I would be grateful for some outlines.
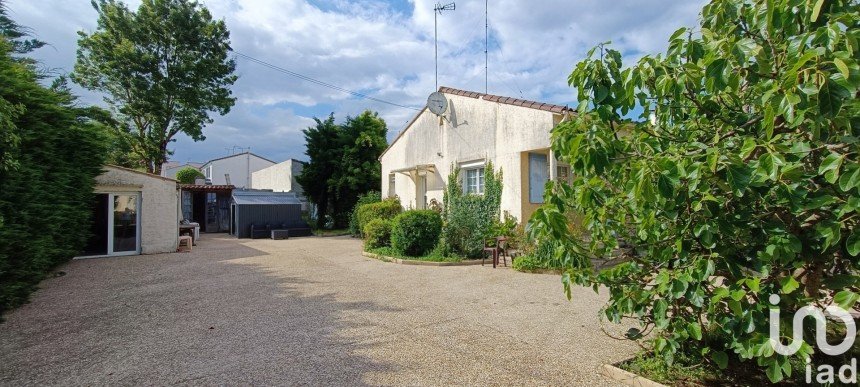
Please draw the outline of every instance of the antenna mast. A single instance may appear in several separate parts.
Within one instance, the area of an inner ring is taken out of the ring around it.
[[[438,82],[438,26],[437,17],[442,14],[442,11],[452,11],[456,9],[456,6],[454,2],[444,5],[437,3],[434,8],[434,33],[435,55],[435,67],[436,91],[439,87]]]
[[[488,0],[485,0],[485,94],[488,94]]]

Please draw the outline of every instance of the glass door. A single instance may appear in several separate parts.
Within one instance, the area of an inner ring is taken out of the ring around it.
[[[139,254],[140,250],[140,193],[118,193],[116,194],[110,194],[110,201],[111,211],[109,212],[108,243],[108,247],[109,255],[130,255]]]

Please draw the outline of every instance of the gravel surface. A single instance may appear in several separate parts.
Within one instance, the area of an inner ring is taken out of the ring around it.
[[[238,385],[612,385],[597,371],[601,364],[627,359],[637,350],[632,343],[610,339],[601,330],[597,315],[607,296],[582,288],[574,289],[572,302],[565,299],[558,275],[522,274],[509,269],[476,266],[454,267],[426,267],[391,264],[360,256],[361,242],[347,237],[241,241],[224,237],[203,237],[191,253],[76,260],[59,269],[67,274],[44,281],[30,303],[7,314],[0,328],[0,385],[116,385],[215,384]],[[619,335],[629,327],[609,325],[606,329]]]

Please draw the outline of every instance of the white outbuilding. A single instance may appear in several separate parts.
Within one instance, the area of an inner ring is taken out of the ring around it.
[[[92,236],[81,255],[85,257],[148,254],[175,252],[178,246],[179,222],[179,187],[176,180],[121,167],[109,165],[104,167],[104,172],[96,178],[97,184],[94,191]]]

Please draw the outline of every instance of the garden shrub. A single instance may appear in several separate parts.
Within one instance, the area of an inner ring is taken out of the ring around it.
[[[185,167],[176,172],[176,179],[179,183],[184,184],[194,184],[197,178],[203,178],[204,174],[199,170],[195,168],[191,167]]]
[[[463,194],[460,178],[460,169],[456,167],[448,177],[448,182],[444,196],[445,207],[443,213],[445,222],[442,239],[445,244],[445,250],[452,254],[473,258],[480,258],[487,238],[493,237],[493,227],[499,221],[502,185],[502,172],[494,173],[492,162],[485,166],[484,189],[484,195],[468,194]]]
[[[512,268],[515,270],[525,272],[530,272],[538,270],[543,268],[540,264],[534,257],[528,256],[519,256],[513,260],[512,264]]]
[[[442,220],[440,214],[432,210],[412,210],[402,213],[394,218],[391,233],[391,241],[392,247],[403,254],[410,256],[422,256],[433,250],[437,246],[442,229]]]
[[[602,314],[614,323],[628,317],[642,324],[629,332],[629,339],[643,339],[663,362],[671,364],[681,352],[700,357],[692,361],[721,367],[742,362],[756,364],[773,383],[798,372],[794,364],[817,352],[810,323],[798,351],[789,356],[775,352],[769,335],[771,309],[779,308],[782,337],[791,337],[793,312],[812,304],[852,309],[860,297],[860,153],[858,149],[860,67],[857,59],[860,16],[856,0],[774,1],[713,0],[704,7],[697,28],[681,28],[670,37],[666,54],[646,55],[631,67],[624,68],[621,53],[601,44],[576,66],[568,80],[578,95],[579,112],[553,129],[552,150],[575,176],[571,183],[553,183],[547,202],[529,221],[533,236],[554,239],[565,245],[564,254],[607,259],[624,243],[632,244],[631,260],[599,273],[589,268],[565,274],[562,279],[569,298],[571,284],[608,288],[610,298]],[[589,241],[579,240],[569,232],[565,212],[580,212]],[[633,112],[642,112],[635,123],[623,120]]]
[[[357,201],[350,214],[349,223],[349,230],[352,236],[361,238],[363,230],[359,227],[358,210],[363,205],[381,202],[381,194],[377,191],[371,191],[359,196]]]
[[[365,240],[365,249],[367,250],[390,246],[391,244],[392,220],[377,219],[373,219],[365,225],[363,233]]]
[[[377,219],[390,220],[402,212],[402,207],[398,199],[394,198],[389,198],[378,202],[360,205],[356,211],[357,225],[358,229],[363,231],[364,227],[372,220]]]

